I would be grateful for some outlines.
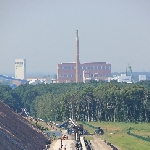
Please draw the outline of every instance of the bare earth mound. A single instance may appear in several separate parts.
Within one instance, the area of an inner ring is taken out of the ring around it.
[[[15,113],[11,108],[0,101],[0,150],[43,150],[45,147],[47,139],[46,138],[42,133],[32,128],[28,121],[21,116]]]

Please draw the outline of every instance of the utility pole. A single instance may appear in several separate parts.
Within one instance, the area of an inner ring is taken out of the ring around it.
[[[63,146],[62,143],[62,138],[61,140],[61,150]]]

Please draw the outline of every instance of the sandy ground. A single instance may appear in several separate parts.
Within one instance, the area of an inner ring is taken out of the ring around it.
[[[93,135],[92,138],[93,136],[93,140],[90,141],[92,145],[93,150],[114,150],[104,142],[100,137]],[[66,146],[66,150],[76,150],[75,145],[76,142],[74,141],[72,136],[68,135],[68,140],[62,140],[62,144],[63,144],[62,150],[64,150],[65,145]],[[61,141],[60,139],[55,141],[51,144],[51,148],[48,150],[59,150],[59,149],[61,146]],[[63,130],[62,132],[67,135],[66,130]],[[89,136],[91,136],[90,134]]]
[[[67,134],[67,130],[62,130],[62,133],[68,136],[68,140],[62,140],[62,146],[63,144],[62,150],[64,150],[65,146],[66,148],[66,150],[76,150],[75,145],[76,142],[73,138],[73,136]],[[61,140],[60,139],[53,141],[53,143],[51,145],[49,150],[59,150],[60,147],[61,149]]]
[[[100,138],[94,137],[94,139],[90,141],[92,145],[93,150],[113,150],[112,148],[105,143]],[[75,145],[75,141],[73,140],[63,140],[62,143],[63,145],[62,150],[64,150],[65,145],[66,146],[66,150],[76,150]],[[56,140],[56,142],[55,140],[51,146],[50,150],[59,150],[59,149],[61,146],[61,140]]]
[[[63,140],[62,142],[63,148],[62,146],[62,150],[64,150],[65,145],[66,146],[66,150],[76,150],[75,145],[75,141],[73,140]],[[51,146],[50,150],[59,150],[59,149],[61,146],[61,140],[60,139],[55,141],[54,142]]]

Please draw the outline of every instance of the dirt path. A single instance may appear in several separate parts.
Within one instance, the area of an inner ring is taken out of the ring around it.
[[[63,150],[66,145],[66,150],[76,150],[75,145],[75,141],[73,140],[63,140],[62,143],[63,147],[62,148]],[[51,146],[49,150],[58,150],[61,146],[61,140],[60,139],[55,141],[54,141]]]
[[[66,130],[62,130],[62,133],[68,136],[68,140],[66,139],[67,140],[62,140],[62,145],[63,145],[62,149],[64,149],[65,146],[66,148],[66,150],[76,150],[75,145],[75,140],[72,139],[74,138],[70,135],[68,135]],[[50,149],[48,150],[58,150],[61,146],[61,140],[59,139],[57,140],[55,140],[51,145]]]
[[[105,143],[100,137],[92,136],[93,138],[94,139],[90,141],[92,145],[93,150],[112,150],[112,148]]]
[[[92,145],[93,150],[113,150],[113,149],[110,145],[106,145],[108,144],[103,141],[105,140],[100,139],[102,138],[95,135],[91,136],[93,137],[93,140],[90,140],[90,141]],[[121,150],[121,148],[114,146],[119,150]]]

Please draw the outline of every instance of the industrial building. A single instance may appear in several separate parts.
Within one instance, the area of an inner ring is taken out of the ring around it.
[[[111,76],[111,64],[106,62],[90,62],[82,63],[81,65],[79,58],[79,44],[78,29],[76,32],[76,62],[73,62],[61,63],[57,65],[57,81],[58,83],[69,82],[88,82],[90,80],[103,80],[107,81],[109,79],[107,78]]]
[[[110,78],[111,74],[111,64],[109,64],[105,62],[89,62],[91,63],[86,63],[80,64],[79,71],[79,82],[85,82],[89,80],[96,80],[94,79],[101,80],[106,80],[106,82],[109,76]],[[75,78],[76,72],[76,63],[60,63],[62,64],[58,64],[57,69],[57,75],[58,83],[67,82],[76,82],[76,76]]]
[[[15,79],[26,79],[26,59],[15,59]]]
[[[139,81],[145,81],[146,79],[146,75],[139,75]]]

